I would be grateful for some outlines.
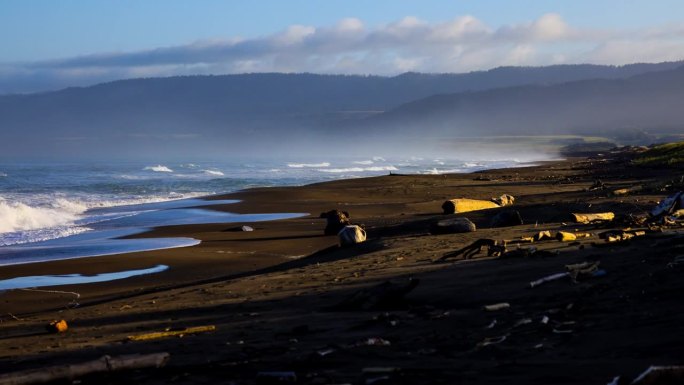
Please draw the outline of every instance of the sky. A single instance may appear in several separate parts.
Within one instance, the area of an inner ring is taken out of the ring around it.
[[[244,0],[59,0],[1,0],[0,8],[0,93],[22,93],[88,85],[125,78],[263,72],[304,72],[342,74],[369,74],[391,76],[410,71],[437,73],[485,70],[500,66],[532,66],[586,63],[618,65],[640,62],[678,61],[684,59],[684,3],[680,0],[375,0]]]

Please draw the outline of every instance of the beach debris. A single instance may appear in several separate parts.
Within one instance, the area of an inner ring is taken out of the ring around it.
[[[501,255],[501,258],[524,258],[532,256],[538,252],[537,248],[533,246],[527,247],[521,247],[520,248],[518,244],[518,248],[506,252]],[[545,251],[540,253],[544,254],[549,253]]]
[[[316,352],[317,355],[321,357],[324,357],[333,353],[337,351],[337,349],[333,348],[324,348],[326,349],[321,349]]]
[[[639,236],[643,236],[647,233],[642,230],[609,230],[599,234],[599,238],[604,240],[609,243],[626,241]]]
[[[515,199],[512,195],[506,194],[504,194],[499,197],[495,198],[491,198],[491,201],[502,207],[507,206],[513,205],[515,200]]]
[[[561,279],[570,276],[570,272],[565,272],[563,273],[558,273],[547,276],[529,283],[530,288],[533,288],[541,285],[545,283]]]
[[[455,218],[449,219],[441,220],[435,223],[430,226],[430,234],[446,234],[461,233],[472,232],[476,231],[476,225],[467,218]]]
[[[63,333],[67,331],[68,329],[68,325],[66,321],[62,319],[63,320],[55,320],[46,325],[46,330],[50,333]]]
[[[507,339],[508,335],[508,334],[504,335],[495,337],[487,337],[482,341],[477,344],[477,347],[485,347],[491,345],[499,344],[503,342]]]
[[[593,276],[598,270],[599,272],[598,266],[600,265],[600,261],[594,261],[590,262],[585,262],[574,264],[567,265],[565,266],[569,273],[571,278],[576,281],[580,278],[589,276]]]
[[[362,375],[365,380],[364,383],[366,385],[370,385],[378,383],[385,383],[392,380],[392,379],[400,370],[399,368],[391,367],[369,367],[362,369]]]
[[[607,188],[607,187],[600,179],[596,179],[592,185],[586,190],[591,191],[603,190]]]
[[[684,209],[684,192],[681,191],[676,193],[669,196],[658,204],[655,208],[652,209],[650,213],[652,217],[658,217],[662,215],[670,214],[680,209]]]
[[[576,223],[587,224],[598,222],[602,222],[611,221],[615,218],[615,214],[611,212],[604,212],[602,213],[571,213],[572,218]]]
[[[533,237],[533,238],[535,242],[539,241],[548,240],[554,239],[554,238],[551,233],[551,231],[545,230],[544,231],[540,231],[536,234]]]
[[[254,228],[250,226],[245,225],[241,226],[233,227],[223,230],[225,232],[250,232],[254,231]]]
[[[297,383],[297,377],[295,371],[263,371],[257,373],[257,377],[256,379],[258,384],[270,384],[293,383]]]
[[[506,302],[501,302],[503,303],[499,303],[488,305],[483,306],[483,309],[487,311],[496,311],[510,308],[510,304]]]
[[[338,233],[339,244],[342,246],[348,246],[364,242],[366,241],[366,233],[364,229],[357,225],[347,225],[342,228]]]
[[[202,333],[214,331],[217,329],[214,325],[205,325],[207,326],[202,326],[179,328],[168,328],[164,331],[158,332],[154,332],[128,336],[126,340],[133,341],[143,341],[163,338],[170,337],[182,337],[186,335]]]
[[[404,296],[417,287],[420,281],[419,279],[410,278],[408,282],[400,283],[395,283],[387,281],[372,287],[360,290],[354,293],[350,296],[331,308],[331,310],[362,310],[383,309],[402,305],[404,301]]]
[[[10,373],[0,374],[0,385],[7,385],[34,384],[52,382],[60,380],[69,380],[70,382],[75,379],[90,374],[134,369],[153,368],[158,368],[164,366],[168,361],[170,357],[169,353],[164,352],[162,353],[125,355],[113,357],[106,355],[96,360],[89,361],[75,364],[44,367],[38,369],[28,370]]]
[[[634,186],[627,188],[617,189],[612,191],[612,195],[615,196],[622,196],[631,194],[640,191],[644,188],[640,185],[636,185],[638,186]]]
[[[491,201],[484,200],[480,200],[464,198],[458,198],[456,199],[452,199],[445,201],[442,205],[443,213],[446,214],[462,213],[464,212],[475,211],[500,207],[498,204]]]
[[[517,210],[506,210],[498,213],[493,217],[490,223],[490,227],[506,227],[522,225],[523,224],[523,220],[520,214]]]
[[[680,384],[684,382],[684,366],[651,366],[646,370],[630,383],[633,385],[643,385],[676,384]]]
[[[456,257],[463,254],[463,259],[469,259],[482,251],[482,248],[487,247],[487,256],[502,256],[506,251],[506,246],[505,241],[498,241],[493,239],[483,238],[484,239],[479,239],[467,246],[452,252],[446,254],[434,262],[438,262],[443,261],[449,258]]]
[[[370,337],[365,340],[361,341],[356,344],[356,346],[390,346],[391,342],[385,339],[378,337]]]
[[[327,222],[324,232],[325,235],[335,235],[339,233],[341,229],[350,224],[350,217],[349,213],[345,211],[335,210],[331,210],[320,214],[320,218],[325,218]]]

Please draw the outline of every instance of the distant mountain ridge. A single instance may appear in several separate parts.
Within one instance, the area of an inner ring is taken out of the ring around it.
[[[342,75],[290,74],[263,73],[259,74],[177,77],[123,80],[87,87],[33,94],[0,96],[0,152],[8,156],[29,154],[35,152],[55,154],[127,152],[131,154],[162,145],[169,151],[185,151],[200,147],[240,151],[252,145],[280,146],[286,137],[292,143],[301,140],[323,140],[338,129],[383,131],[389,135],[419,129],[457,136],[474,130],[487,129],[493,133],[546,131],[548,119],[540,119],[538,108],[552,100],[562,104],[563,96],[550,94],[551,90],[600,99],[603,91],[619,97],[619,84],[631,84],[630,76],[666,73],[682,66],[684,61],[654,64],[636,64],[624,66],[566,65],[543,67],[506,67],[464,74],[431,74],[407,73],[393,77]],[[519,120],[519,124],[511,125],[505,130],[490,126],[503,127],[492,116]],[[658,99],[658,88],[671,89],[665,80],[652,91],[654,100]],[[591,127],[591,120],[579,119],[574,127]],[[598,94],[592,96],[587,93],[593,86]],[[616,124],[624,123],[617,118],[611,120]],[[563,119],[578,118],[570,114]],[[666,116],[672,112],[664,108]]]
[[[624,79],[591,79],[545,86],[531,85],[502,88],[482,91],[434,95],[426,98],[408,103],[370,119],[366,124],[376,127],[401,127],[401,131],[410,132],[416,129],[426,129],[435,134],[447,134],[451,132],[466,134],[519,134],[528,135],[535,134],[600,133],[606,130],[630,129],[635,128],[684,132],[684,109],[679,107],[684,99],[684,65],[670,70],[638,74]]]

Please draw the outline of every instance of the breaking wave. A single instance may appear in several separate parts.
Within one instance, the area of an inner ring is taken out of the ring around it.
[[[393,166],[375,166],[371,167],[359,167],[341,168],[323,169],[319,169],[316,171],[331,173],[338,173],[361,172],[368,172],[391,171],[395,171],[398,169]]]
[[[217,176],[225,176],[225,174],[223,172],[215,170],[203,170],[204,173],[208,175]]]
[[[163,165],[158,165],[154,166],[148,166],[143,169],[144,170],[158,172],[162,172],[171,173],[174,171],[173,170]]]
[[[0,197],[0,233],[4,233],[55,227],[72,223],[80,217],[78,216],[87,210],[87,206],[61,198],[56,200],[49,206],[44,207],[38,206],[32,206],[19,202],[8,202]]]
[[[331,164],[328,162],[322,162],[320,163],[288,163],[287,166],[291,168],[312,168],[325,167],[329,167]]]

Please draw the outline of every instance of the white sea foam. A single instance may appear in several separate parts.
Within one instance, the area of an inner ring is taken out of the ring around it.
[[[461,169],[455,169],[439,170],[435,168],[433,168],[421,172],[421,174],[436,175],[459,173],[463,172],[463,170]]]
[[[93,230],[91,228],[83,226],[78,226],[74,227],[66,225],[50,228],[40,229],[25,231],[20,231],[0,234],[0,246],[6,246],[45,241],[71,236]]]
[[[372,156],[372,160],[376,162],[382,162],[386,161],[386,159],[382,157],[378,156],[374,156],[373,158]]]
[[[209,175],[216,176],[222,176],[226,175],[222,172],[217,170],[203,170],[204,173]]]
[[[365,160],[363,161],[356,161],[352,162],[355,164],[364,165],[370,165],[374,163],[374,161],[372,160]]]
[[[0,172],[0,177],[6,177],[9,175],[5,173],[3,173],[5,172]]]
[[[154,166],[148,166],[143,169],[144,170],[148,171],[161,172],[171,173],[174,171],[173,170],[163,165],[158,165]]]
[[[288,163],[287,166],[291,168],[312,168],[325,167],[329,167],[331,164],[328,162],[322,162],[320,163]]]
[[[55,227],[72,223],[80,217],[78,216],[87,210],[86,206],[78,202],[74,202],[61,198],[57,198],[50,206],[32,206],[19,202],[9,202],[4,199],[0,200],[0,233],[4,233]]]
[[[342,168],[322,169],[318,169],[317,171],[329,173],[338,173],[361,172],[368,172],[391,171],[395,171],[398,169],[393,166],[374,166],[370,167],[358,167]]]

